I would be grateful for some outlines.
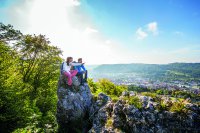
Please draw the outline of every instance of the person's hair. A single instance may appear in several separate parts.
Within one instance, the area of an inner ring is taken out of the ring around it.
[[[67,59],[66,60],[68,67],[70,62],[69,61],[74,58],[70,57],[67,57]]]
[[[78,62],[83,60],[82,59],[82,58],[78,58]]]

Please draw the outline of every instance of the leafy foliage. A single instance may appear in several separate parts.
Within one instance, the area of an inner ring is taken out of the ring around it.
[[[157,96],[157,94],[152,92],[142,92],[141,94],[145,96],[148,96],[155,99]]]
[[[4,24],[0,22],[0,40],[3,41],[10,41],[19,40],[21,38],[22,34],[19,30],[17,30],[13,29],[13,26],[9,24],[10,25],[4,25]]]
[[[137,96],[134,96],[128,97],[127,96],[122,99],[125,100],[129,103],[127,104],[134,105],[136,108],[141,109],[142,108],[142,104],[140,100]]]
[[[184,101],[179,101],[174,103],[173,103],[169,110],[172,112],[175,112],[180,113],[186,110],[184,110],[185,108],[185,106],[183,102]]]
[[[59,66],[62,60],[60,56],[62,52],[59,48],[51,45],[49,40],[42,35],[23,35],[20,31],[16,30],[15,31],[11,25],[5,25],[0,22],[0,113],[0,132],[42,132],[56,132],[57,128],[56,117],[55,119],[57,97],[56,95],[57,81],[59,74]],[[11,48],[10,41],[13,41],[14,43]]]
[[[111,98],[116,100],[120,96],[123,91],[127,90],[127,87],[126,86],[122,86],[116,85],[107,79],[101,79],[97,82],[95,82],[91,79],[88,79],[88,83],[91,89],[91,92],[95,95],[97,95],[102,92],[110,96]]]

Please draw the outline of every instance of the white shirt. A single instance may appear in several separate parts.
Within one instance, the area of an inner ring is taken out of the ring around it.
[[[63,71],[68,72],[71,70],[71,66],[78,66],[83,64],[81,63],[74,63],[70,62],[69,65],[69,67],[65,61],[63,64]]]

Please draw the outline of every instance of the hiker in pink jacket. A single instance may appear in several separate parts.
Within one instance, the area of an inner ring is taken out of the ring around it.
[[[73,77],[79,72],[76,70],[71,70],[72,65],[73,66],[78,66],[83,64],[81,63],[71,63],[73,62],[73,58],[71,57],[67,57],[67,58],[66,62],[63,62],[62,65],[62,74],[64,74],[68,79],[68,85],[71,86],[72,84],[72,77]]]

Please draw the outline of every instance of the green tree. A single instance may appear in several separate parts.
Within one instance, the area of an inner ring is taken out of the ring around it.
[[[13,29],[13,26],[9,24],[8,25],[4,25],[4,24],[0,22],[0,41],[13,41],[18,40],[22,37],[22,33],[18,30]]]
[[[57,82],[59,75],[60,70],[59,72],[60,65],[62,60],[60,56],[62,52],[60,49],[54,46],[50,45],[50,40],[46,39],[44,35],[25,35],[15,46],[16,51],[18,51],[20,58],[20,69],[19,69],[22,74],[22,79],[24,83],[29,85],[32,87],[28,87],[24,86],[24,89],[27,90],[29,96],[31,101],[32,106],[36,106],[40,111],[42,113],[43,121],[38,124],[37,126],[39,125],[44,128],[46,124],[55,125],[55,119],[56,105],[57,99],[56,93],[57,87]],[[46,118],[49,118],[54,119],[53,121],[50,121]]]
[[[62,52],[60,49],[50,44],[50,41],[43,35],[23,35],[20,31],[16,30],[10,25],[5,25],[0,22],[0,113],[0,132],[11,132],[15,129],[15,132],[56,132],[57,125],[55,117],[57,97],[56,95],[57,83],[58,78],[59,74],[59,67],[62,60],[60,56]],[[12,41],[14,45],[10,45]]]
[[[22,91],[21,86],[23,84],[22,79],[21,81],[22,76],[19,71],[18,62],[19,64],[19,57],[16,51],[12,49],[13,48],[9,45],[10,41],[18,41],[22,35],[19,31],[13,29],[12,25],[7,25],[7,26],[1,23],[0,24],[0,113],[0,132],[9,132],[18,127],[24,126],[28,119],[32,111],[29,105],[28,104],[28,100],[25,96],[24,92]]]
[[[29,109],[31,108],[28,103],[29,99],[27,99],[25,94],[22,90],[21,85],[23,84],[22,80],[20,80],[22,76],[19,72],[17,65],[18,59],[17,54],[13,51],[9,45],[3,42],[0,42],[0,113],[0,131],[4,132],[8,132],[17,127],[23,126],[28,120],[28,118],[33,110]]]

